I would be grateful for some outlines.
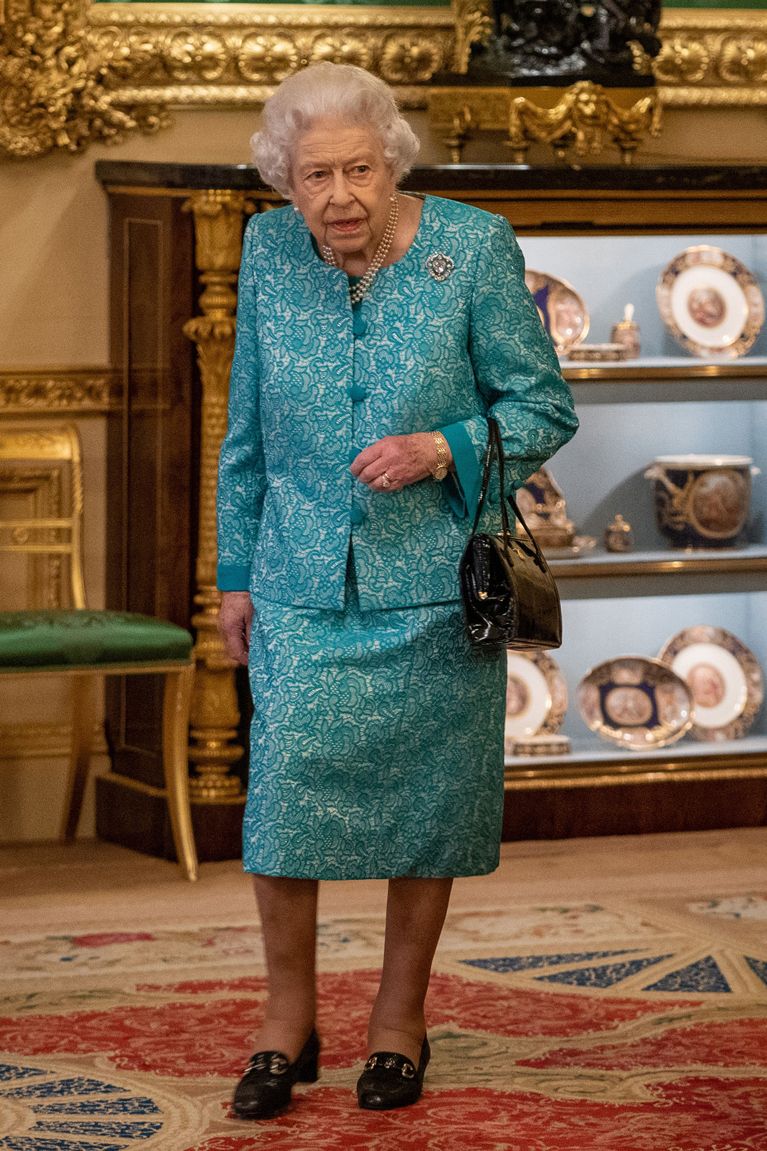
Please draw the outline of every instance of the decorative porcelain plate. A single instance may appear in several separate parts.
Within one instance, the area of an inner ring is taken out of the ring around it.
[[[668,666],[659,660],[636,656],[627,656],[604,662],[588,672],[578,686],[578,702],[581,714],[588,727],[604,738],[631,750],[644,750],[662,747],[678,740],[690,729],[693,721],[693,699],[685,681]]]
[[[568,701],[566,681],[554,659],[545,652],[507,652],[507,682],[505,740],[507,754],[513,754],[512,747],[520,741],[543,734],[553,734],[558,731],[564,719]]]
[[[693,697],[695,713],[691,733],[694,738],[704,741],[734,740],[746,734],[760,710],[764,695],[763,673],[758,661],[746,645],[725,629],[706,625],[700,625],[683,630],[668,640],[658,657],[687,683]]]
[[[656,290],[656,297],[661,316],[667,328],[678,342],[694,355],[704,357],[716,355],[734,358],[743,355],[754,343],[764,323],[765,313],[763,296],[755,277],[740,261],[721,249],[710,245],[697,245],[686,249],[672,260],[661,274]]]
[[[528,268],[525,273],[525,282],[537,306],[544,326],[554,343],[558,353],[563,354],[586,338],[589,328],[589,315],[583,300],[569,283],[551,275]]]

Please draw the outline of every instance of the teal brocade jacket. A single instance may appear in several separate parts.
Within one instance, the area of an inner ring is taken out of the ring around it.
[[[577,427],[571,394],[524,280],[524,261],[511,228],[503,218],[454,201],[427,196],[417,234],[403,259],[379,271],[372,289],[353,315],[345,273],[322,262],[302,217],[290,206],[252,217],[246,230],[239,283],[236,346],[230,381],[229,422],[220,457],[218,501],[218,585],[221,590],[246,590],[267,600],[309,608],[342,610],[350,540],[352,545],[360,606],[364,611],[458,600],[458,566],[476,510],[489,413],[498,421],[509,461],[507,482],[517,488],[573,435]],[[440,484],[430,478],[393,493],[374,491],[353,478],[349,465],[359,451],[381,437],[437,429],[445,434],[454,456],[454,474]],[[501,521],[497,497],[483,515],[483,525],[492,530]]]

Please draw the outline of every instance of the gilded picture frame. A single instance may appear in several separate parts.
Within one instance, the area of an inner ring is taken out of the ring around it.
[[[359,64],[379,74],[396,89],[404,108],[425,108],[433,78],[443,71],[465,72],[471,44],[488,33],[490,0],[454,0],[450,3],[407,4],[257,3],[79,0],[0,0],[0,87],[4,92],[0,116],[0,153],[25,159],[55,150],[78,151],[94,140],[117,140],[132,130],[155,131],[169,122],[174,107],[258,107],[285,75],[311,61],[325,59]],[[662,50],[654,65],[662,104],[670,106],[760,106],[767,102],[767,11],[753,8],[667,8],[661,24]]]

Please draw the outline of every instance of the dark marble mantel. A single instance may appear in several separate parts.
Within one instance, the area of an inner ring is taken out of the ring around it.
[[[428,189],[437,192],[479,192],[504,193],[546,191],[582,192],[614,191],[680,194],[686,191],[722,193],[751,189],[767,189],[767,165],[702,162],[679,164],[593,165],[574,166],[558,165],[468,164],[420,165],[413,168],[403,186],[409,190]],[[254,166],[242,164],[177,163],[101,160],[95,164],[95,175],[103,185],[187,190],[222,189],[267,192]]]

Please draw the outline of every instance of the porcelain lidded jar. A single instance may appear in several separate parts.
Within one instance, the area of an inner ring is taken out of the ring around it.
[[[659,529],[675,548],[710,548],[734,546],[740,543],[749,515],[751,492],[751,476],[760,470],[753,467],[751,457],[728,455],[692,455],[658,456],[644,473],[645,477],[654,481],[655,512]]]

